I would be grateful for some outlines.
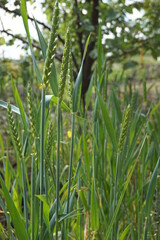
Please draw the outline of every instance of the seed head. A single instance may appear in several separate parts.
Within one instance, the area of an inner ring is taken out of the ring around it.
[[[118,154],[119,156],[122,151],[123,147],[123,146],[125,139],[128,127],[130,120],[130,116],[131,108],[129,104],[126,110],[126,111],[123,121],[122,126],[122,130],[121,132],[119,141],[118,146]]]
[[[49,83],[49,78],[51,73],[51,69],[53,62],[55,54],[56,47],[57,43],[57,37],[58,21],[59,11],[58,2],[57,0],[55,4],[54,11],[52,21],[52,26],[49,40],[47,52],[46,57],[44,69],[43,74],[43,82],[45,85],[47,87]]]
[[[47,143],[45,157],[45,167],[47,171],[48,168],[48,164],[50,160],[51,152],[53,141],[53,125],[51,121],[50,123],[48,132]]]
[[[64,50],[62,61],[61,70],[59,85],[59,93],[58,91],[59,102],[61,103],[63,99],[65,85],[68,69],[69,62],[70,48],[70,36],[69,27],[66,34]]]
[[[15,145],[17,149],[18,154],[20,158],[21,161],[22,159],[22,147],[19,136],[18,135],[15,123],[13,116],[13,115],[10,103],[8,103],[7,111],[8,115],[8,120],[11,132],[13,136],[13,139],[15,143]]]
[[[28,86],[27,97],[28,109],[29,117],[29,121],[31,132],[31,133],[33,140],[34,140],[36,132],[35,129],[35,120],[33,110],[31,91],[31,86],[30,82]]]
[[[69,103],[70,108],[72,108],[72,101],[73,87],[73,71],[72,60],[71,51],[70,53],[69,59],[68,74],[68,89]]]

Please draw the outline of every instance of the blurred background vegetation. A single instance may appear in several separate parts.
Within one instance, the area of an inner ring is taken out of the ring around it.
[[[160,0],[143,0],[139,1],[129,0],[80,0],[60,1],[60,19],[58,41],[58,46],[56,54],[57,65],[61,62],[64,43],[64,36],[68,25],[71,25],[72,47],[72,53],[74,68],[74,75],[77,75],[84,49],[85,42],[90,32],[92,32],[92,35],[85,62],[83,72],[82,97],[84,101],[86,92],[87,92],[97,55],[97,50],[98,28],[101,28],[102,33],[103,61],[110,70],[110,80],[114,80],[121,74],[130,81],[137,86],[137,81],[141,81],[145,73],[147,82],[156,84],[160,74],[158,58],[160,55],[160,31],[159,24]],[[36,82],[33,72],[33,67],[31,63],[31,58],[28,49],[26,36],[20,33],[15,35],[14,28],[18,29],[18,26],[4,26],[3,18],[1,16],[1,24],[0,49],[1,53],[0,66],[0,94],[4,94],[4,90],[10,83],[10,74],[16,79],[17,84],[21,84],[25,87],[28,80]],[[49,33],[54,1],[45,0],[38,1],[41,11],[37,20],[47,40]],[[15,0],[10,1],[5,0],[1,0],[0,5],[1,12],[10,18],[20,18],[20,8],[19,1]],[[11,55],[12,61],[6,58],[2,51],[2,46],[7,45],[16,48],[18,43],[18,48],[22,47],[25,52],[18,60]],[[36,38],[32,40],[36,57],[40,66],[43,65],[42,53]],[[37,6],[37,1],[27,1],[29,5],[32,4],[33,8]],[[33,14],[29,14],[29,20],[34,24]],[[46,23],[40,19],[42,15],[46,15]]]

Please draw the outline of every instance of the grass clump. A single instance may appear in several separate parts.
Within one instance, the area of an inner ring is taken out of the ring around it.
[[[86,98],[86,107],[85,112],[81,104],[80,92],[82,81],[83,65],[90,36],[87,40],[85,49],[79,72],[74,85],[71,51],[70,30],[67,30],[59,81],[57,81],[57,74],[55,69],[53,79],[50,79],[53,65],[57,38],[58,20],[58,1],[56,1],[52,25],[52,29],[45,61],[42,80],[41,98],[37,98],[40,94],[29,84],[27,94],[27,101],[28,112],[25,112],[25,103],[21,100],[16,86],[12,83],[17,107],[0,100],[0,106],[7,109],[10,132],[19,158],[16,157],[16,169],[14,169],[10,161],[10,150],[6,148],[6,158],[2,157],[3,165],[0,177],[1,190],[0,205],[6,220],[6,226],[0,225],[0,238],[5,239],[41,239],[45,240],[60,239],[129,239],[133,240],[148,239],[158,239],[158,227],[157,221],[159,212],[157,208],[159,201],[159,184],[157,180],[159,176],[159,144],[160,138],[157,129],[160,116],[159,104],[151,103],[145,97],[145,110],[143,104],[143,100],[138,91],[132,94],[132,84],[128,90],[126,80],[124,88],[127,90],[122,94],[116,81],[112,84],[108,81],[109,75],[109,66],[102,63],[100,50],[102,46],[98,46],[99,52],[98,62],[95,63],[95,70],[91,76],[92,80]],[[48,95],[49,83],[52,89],[53,83],[59,88],[56,95],[53,89],[53,95]],[[66,80],[68,81],[68,89],[69,107],[64,96]],[[17,114],[17,123],[13,117],[13,111]],[[36,68],[37,80],[41,71]],[[41,44],[42,35],[37,26]],[[45,44],[41,46],[44,54],[46,50]],[[101,44],[101,33],[97,44]],[[0,137],[0,143],[3,147],[3,139]],[[156,216],[151,215],[153,210]],[[7,227],[7,234],[4,232]],[[37,66],[35,61],[33,66]]]

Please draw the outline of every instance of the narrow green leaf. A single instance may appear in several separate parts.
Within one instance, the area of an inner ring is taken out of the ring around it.
[[[49,77],[50,85],[53,93],[57,98],[58,94],[58,86],[57,75],[56,68],[54,62],[53,62],[51,70],[50,79]],[[34,19],[37,32],[38,36],[42,51],[43,57],[44,61],[46,57],[47,45],[47,44],[41,32],[35,19]]]
[[[45,98],[45,104],[49,104],[50,100],[51,101],[57,105],[58,103],[58,97],[57,97],[53,95],[46,95]],[[61,108],[65,110],[70,113],[71,111],[71,110],[62,100],[61,104]]]
[[[34,21],[35,23],[36,29],[38,36],[40,44],[42,51],[43,58],[45,61],[46,56],[47,46],[47,44],[40,30],[36,20],[35,19],[34,17]]]
[[[119,240],[125,240],[127,235],[129,231],[131,226],[132,226],[131,222],[124,230],[122,234],[121,235]]]
[[[47,200],[46,195],[36,195],[36,197],[40,199],[43,203],[43,214],[44,220],[48,228],[48,230],[50,230],[49,217],[49,206]]]
[[[89,208],[90,210],[88,203],[87,205],[87,200],[85,196],[85,192],[84,194],[85,190],[81,189],[79,191],[79,195],[83,205],[86,210],[89,211]]]
[[[84,209],[81,208],[79,209],[73,210],[73,211],[67,214],[63,214],[59,216],[59,223],[65,220],[75,217],[80,214],[82,214],[82,210]]]
[[[12,113],[13,112],[14,112],[20,115],[20,112],[19,108],[11,104]],[[0,106],[6,109],[7,109],[8,105],[8,103],[2,100],[0,100]]]
[[[94,178],[92,182],[91,195],[91,225],[93,230],[97,230],[99,226],[99,218],[98,213],[97,198],[95,186],[95,182]]]
[[[160,100],[157,105],[153,108],[149,115],[149,119],[151,119],[151,118],[156,111],[157,111],[160,106]]]
[[[1,155],[4,156],[4,147],[3,140],[1,134],[0,135],[0,143],[1,151]]]
[[[151,209],[153,197],[155,191],[157,176],[159,166],[160,160],[160,158],[159,158],[156,165],[150,181],[147,193],[146,202],[145,209],[145,213],[146,217],[148,217]]]
[[[5,167],[5,184],[8,190],[10,189],[11,178],[11,174],[9,170],[9,162],[8,155],[6,156]]]
[[[4,228],[0,222],[0,238],[1,240],[5,240],[6,239],[6,235],[4,229]]]
[[[21,117],[23,122],[24,128],[27,134],[28,128],[28,126],[25,112],[23,106],[22,102],[17,89],[13,81],[13,78],[12,81],[12,86],[14,97],[19,108]]]
[[[116,220],[117,215],[118,213],[123,199],[127,188],[131,178],[134,168],[134,167],[133,165],[129,175],[128,176],[128,177],[124,185],[124,187],[121,194],[119,199],[114,213],[111,221],[107,231],[105,240],[108,240],[110,236],[113,226]]]
[[[91,35],[91,33],[88,38],[86,43],[85,48],[83,55],[83,59],[82,60],[81,65],[76,81],[75,86],[73,92],[73,112],[76,112],[78,109],[79,104],[80,100],[81,86],[82,79],[82,75],[83,65],[87,50],[89,42]]]
[[[1,185],[4,195],[7,205],[10,215],[12,220],[16,235],[19,240],[29,240],[25,227],[25,225],[21,218],[21,217],[18,212],[10,195],[7,189],[1,176],[0,177],[0,181]]]
[[[126,191],[130,181],[133,173],[135,169],[136,165],[142,150],[146,139],[146,135],[145,135],[142,142],[137,158],[133,165],[133,167],[132,165],[129,171],[129,175],[128,173],[127,179],[124,184],[124,186],[119,199],[117,203],[117,205],[112,218],[106,234],[105,240],[108,240],[110,237],[111,232],[114,224],[116,220],[116,218],[120,208],[122,202]]]
[[[111,121],[109,115],[108,111],[105,105],[99,92],[98,93],[98,89],[97,92],[100,105],[102,112],[103,117],[107,131],[109,135],[112,142],[113,146],[115,149],[116,151],[117,149],[117,144],[116,135]]]
[[[23,158],[21,165],[22,175],[22,179],[23,193],[24,209],[24,213],[25,219],[26,229],[28,233],[28,214],[27,199],[27,195],[26,180],[25,166],[25,162]]]
[[[83,147],[84,157],[86,169],[88,177],[88,181],[90,181],[90,158],[88,149],[85,135],[83,133]]]
[[[95,75],[95,70],[94,73],[92,75],[88,90],[86,94],[86,111],[88,109],[89,103],[90,103],[92,98],[91,99],[92,94],[93,82]]]
[[[26,32],[30,48],[32,58],[33,62],[33,64],[37,78],[39,82],[42,82],[42,79],[41,74],[37,65],[36,59],[35,59],[32,46],[30,34],[28,24],[27,10],[26,6],[26,2],[25,0],[21,0],[21,13],[23,20],[24,25]]]
[[[4,212],[7,222],[7,234],[9,239],[14,239],[11,226],[10,221],[10,217],[8,213],[5,205],[1,197],[0,198],[0,204],[1,208]]]

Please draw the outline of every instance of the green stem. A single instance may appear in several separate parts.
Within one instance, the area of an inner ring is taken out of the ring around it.
[[[24,204],[24,213],[26,225],[26,230],[28,233],[28,216],[27,201],[27,194],[26,183],[25,170],[25,166],[24,157],[23,157],[21,165],[22,169],[22,175],[23,189]]]
[[[67,213],[69,212],[69,208],[70,194],[71,182],[72,170],[72,166],[73,152],[74,136],[74,130],[75,120],[75,116],[73,113],[72,118],[72,130],[71,141],[70,156],[69,170],[68,181],[68,191],[67,206]]]
[[[34,240],[34,201],[35,187],[35,183],[36,185],[35,180],[35,161],[33,153],[32,155],[32,161],[31,176],[31,239]]]
[[[41,126],[40,143],[40,195],[43,195],[44,191],[44,137],[45,121],[45,88],[44,85],[42,89],[41,104]],[[40,240],[44,239],[43,238],[43,207],[43,203],[44,202],[40,201]]]
[[[119,161],[119,157],[117,153],[116,160],[116,168],[115,177],[114,188],[113,203],[113,211],[114,213],[117,204],[117,200],[118,196],[117,191],[117,187],[118,173]],[[113,237],[117,229],[116,230],[117,226],[116,225],[118,224],[115,224],[113,228],[112,233],[113,234],[112,237]]]
[[[58,99],[58,111],[57,126],[57,152],[56,167],[56,201],[57,199],[56,206],[56,240],[58,239],[58,218],[59,202],[59,175],[60,159],[60,130],[61,114],[61,109],[60,104]]]

